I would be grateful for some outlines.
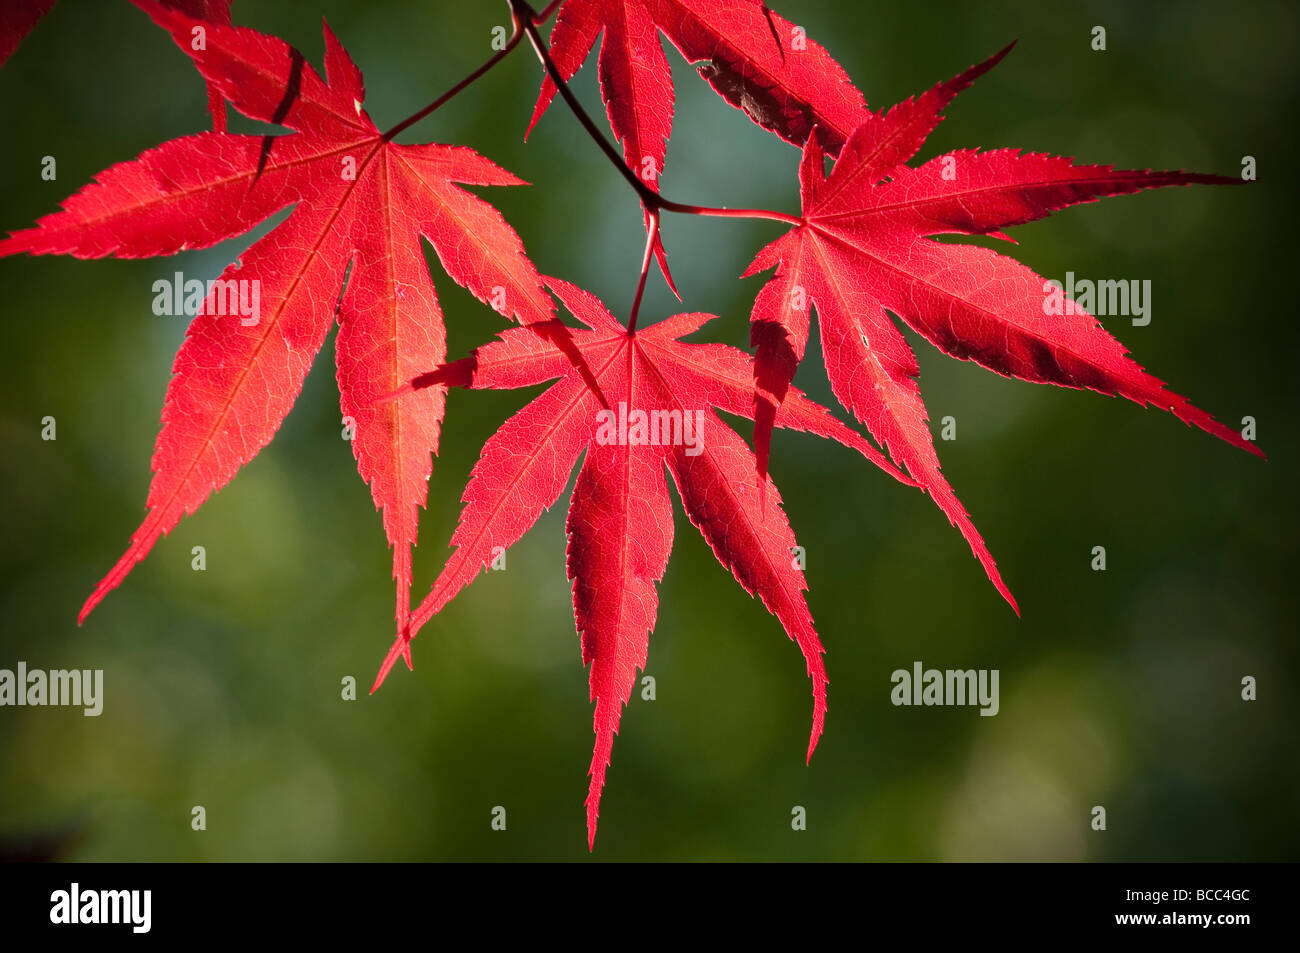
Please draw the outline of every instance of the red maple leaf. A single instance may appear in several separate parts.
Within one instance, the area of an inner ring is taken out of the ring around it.
[[[54,7],[56,0],[0,0],[0,66],[4,63],[41,18]],[[196,19],[224,25],[231,24],[231,0],[159,0],[162,6],[177,10]],[[215,130],[225,131],[226,121],[223,96],[216,87],[209,83],[209,107],[213,117]]]
[[[834,153],[869,113],[861,94],[853,85],[841,66],[800,28],[779,17],[758,0],[564,0],[551,35],[551,56],[566,82],[578,71],[598,39],[604,34],[598,66],[602,93],[614,134],[623,144],[628,165],[640,174],[646,157],[655,160],[655,169],[661,172],[672,125],[674,93],[670,69],[658,39],[661,31],[688,62],[700,64],[699,72],[719,94],[763,127],[800,146],[814,125],[823,129],[824,145]],[[551,104],[557,89],[548,77],[544,80],[529,130]]]
[[[714,409],[752,418],[752,359],[742,351],[720,344],[688,344],[678,340],[714,318],[708,314],[680,314],[640,331],[627,331],[593,295],[555,278],[547,284],[587,329],[574,329],[558,321],[508,330],[467,357],[421,376],[398,394],[402,399],[436,385],[502,390],[559,380],[504,424],[485,444],[462,498],[466,505],[450,544],[457,548],[384,661],[371,692],[378,688],[400,655],[409,659],[410,638],[502,552],[519,539],[560,496],[579,457],[586,452],[568,511],[568,569],[584,665],[589,665],[596,737],[587,802],[589,844],[594,843],[600,796],[619,720],[646,655],[657,612],[656,583],[662,578],[672,545],[673,517],[663,470],[670,472],[689,518],[745,590],[759,597],[801,649],[813,684],[814,708],[808,759],[821,733],[826,708],[823,652],[804,598],[806,582],[792,551],[796,543],[770,476],[759,486],[753,455],[742,439],[715,416]],[[853,449],[907,485],[916,485],[893,467],[873,445],[792,387],[775,416],[775,425],[831,438]]]
[[[375,127],[363,108],[363,76],[326,25],[326,82],[283,40],[247,29],[208,24],[202,50],[189,41],[196,21],[147,0],[135,0],[193,59],[201,73],[245,116],[297,130],[293,135],[266,136],[205,133],[170,141],[108,171],[31,229],[0,242],[0,252],[143,258],[208,246],[245,232],[283,208],[295,207],[289,217],[226,268],[197,311],[175,361],[154,456],[148,515],[117,565],[98,585],[80,613],[83,618],[177,522],[227,482],[275,436],[337,314],[340,329],[336,346],[342,414],[355,420],[354,455],[382,516],[393,554],[399,624],[409,612],[410,558],[442,419],[445,394],[435,387],[399,405],[375,401],[445,357],[445,330],[419,237],[429,239],[449,276],[480,299],[525,322],[550,320],[555,309],[518,237],[493,207],[452,184],[514,185],[522,182],[471,150],[438,144],[395,145]],[[255,293],[260,313],[250,316],[230,307],[233,293],[245,304]]]
[[[1147,374],[1093,316],[1070,302],[1061,315],[1050,306],[1052,285],[1021,264],[984,247],[932,241],[936,233],[1005,237],[1002,229],[1032,221],[1067,206],[1156,187],[1196,184],[1240,184],[1239,180],[1187,172],[1126,171],[1009,149],[952,151],[915,168],[907,164],[940,120],[942,107],[1007,54],[1010,48],[918,97],[865,120],[851,136],[827,178],[819,134],[808,138],[800,168],[803,223],[759,252],[745,275],[777,267],[776,275],[759,291],[752,314],[757,415],[755,442],[760,473],[765,470],[773,420],[807,344],[812,305],[818,314],[826,369],[836,397],[922,486],[963,534],[1000,594],[1017,606],[973,524],[941,472],[917,382],[919,369],[912,351],[886,312],[890,312],[947,354],[1017,379],[1122,395],[1140,404],[1158,406],[1244,450],[1263,456],[1257,447]]]
[[[550,54],[564,81],[571,79],[604,33],[598,64],[600,85],[611,127],[623,147],[626,164],[657,192],[673,123],[674,91],[670,68],[659,39],[661,31],[688,62],[699,64],[698,71],[720,95],[763,127],[800,146],[815,125],[823,131],[824,143],[833,153],[871,112],[841,66],[800,28],[779,17],[758,0],[564,0],[552,32]],[[558,89],[548,76],[544,81],[528,128],[529,133],[547,109]],[[673,286],[659,235],[654,236],[654,251],[669,284]]]

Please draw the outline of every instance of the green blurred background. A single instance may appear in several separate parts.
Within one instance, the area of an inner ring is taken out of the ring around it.
[[[946,471],[1023,606],[1018,621],[929,499],[892,482],[850,452],[805,436],[777,434],[773,468],[807,557],[810,598],[832,677],[826,734],[810,768],[803,761],[811,704],[802,660],[777,623],[728,576],[681,513],[648,662],[658,700],[632,699],[613,753],[596,859],[1219,860],[1297,858],[1296,643],[1297,324],[1293,310],[1297,7],[1282,3],[875,4],[785,0],[776,9],[828,46],[877,109],[920,91],[1018,38],[1015,53],[952,105],[921,158],[957,147],[1017,146],[1119,165],[1238,173],[1243,154],[1257,156],[1260,182],[1246,189],[1181,189],[1104,201],[1016,230],[1016,256],[1045,276],[1151,279],[1155,314],[1149,327],[1105,321],[1144,366],[1226,422],[1254,415],[1267,464],[1128,401],[1010,381],[942,356],[914,335],[931,422],[955,415],[959,439],[938,444]],[[5,331],[0,416],[6,518],[0,524],[0,667],[104,668],[105,713],[88,719],[78,709],[0,709],[0,841],[53,835],[61,857],[80,860],[586,859],[583,810],[592,716],[565,581],[562,505],[509,552],[507,571],[480,577],[416,642],[414,674],[399,668],[374,698],[363,694],[391,640],[391,566],[379,520],[341,434],[330,339],[277,440],[149,556],[80,629],[75,613],[141,519],[162,398],[185,319],[154,316],[151,283],[176,271],[211,279],[256,236],[204,251],[139,262],[17,258],[0,261]],[[208,125],[202,81],[167,37],[124,2],[62,1],[0,72],[2,230],[24,228],[103,168]],[[526,48],[403,139],[469,144],[535,185],[489,191],[543,271],[583,285],[626,313],[644,240],[635,198],[561,107],[522,143],[540,69]],[[235,21],[283,36],[319,65],[323,13],[366,74],[371,114],[383,129],[420,108],[484,59],[506,3],[417,0],[235,2]],[[679,101],[663,190],[680,201],[797,210],[796,153],[723,103],[671,49]],[[779,224],[669,217],[664,233],[687,308],[723,316],[701,338],[748,344],[747,314],[762,279],[735,279]],[[444,561],[463,486],[483,439],[534,393],[454,393],[416,559],[418,598]],[[1001,713],[891,706],[889,673],[912,665],[1001,670]],[[455,357],[489,338],[504,324],[444,276],[430,255]],[[824,403],[833,400],[818,360],[807,361],[797,381]],[[667,315],[676,304],[654,278],[645,316]],[[593,63],[574,85],[599,114]],[[1092,805],[1107,807],[1108,831],[1089,830]],[[1092,546],[1107,547],[1109,570],[1090,571]],[[1259,700],[1240,700],[1242,676],[1258,678]],[[42,156],[58,158],[57,182],[39,178]],[[207,572],[190,570],[192,546],[207,547]],[[1108,51],[1090,49],[1092,26],[1108,28]],[[57,417],[58,441],[40,440],[43,416]],[[207,808],[207,831],[191,831],[191,806]],[[342,701],[339,680],[353,675],[360,699]],[[490,830],[493,806],[507,807],[508,830]],[[807,808],[808,830],[791,831],[792,806]]]

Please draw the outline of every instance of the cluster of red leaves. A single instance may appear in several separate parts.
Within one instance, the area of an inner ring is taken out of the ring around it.
[[[843,443],[904,484],[924,489],[964,536],[998,591],[1016,606],[985,545],[941,472],[917,383],[918,366],[891,313],[947,354],[1020,379],[1116,394],[1157,407],[1255,454],[1258,449],[1144,372],[1091,315],[1044,315],[1044,279],[987,248],[933,241],[938,234],[993,235],[1074,204],[1155,187],[1235,180],[1182,172],[1123,171],[1013,150],[958,150],[915,167],[909,164],[951,100],[1008,51],[886,112],[873,112],[831,55],[757,0],[566,0],[559,7],[551,54],[562,80],[572,76],[604,33],[598,67],[609,120],[629,166],[656,188],[671,131],[674,95],[661,33],[728,102],[804,152],[797,171],[803,212],[796,227],[761,251],[746,274],[777,269],[757,296],[750,326],[754,357],[730,347],[681,341],[714,316],[682,313],[640,330],[628,330],[589,292],[538,274],[516,234],[490,205],[456,186],[522,184],[470,149],[439,144],[397,145],[366,116],[361,73],[327,27],[324,79],[282,40],[229,24],[229,3],[132,0],[173,36],[217,95],[248,117],[293,129],[290,135],[252,136],[224,132],[224,105],[215,104],[216,131],[173,140],[106,171],[34,227],[0,241],[0,252],[134,258],[168,255],[238,236],[287,206],[293,213],[223,272],[222,279],[260,281],[263,314],[247,324],[210,294],[189,327],[165,401],[146,520],[82,609],[82,619],[154,545],[272,439],[335,320],[341,412],[357,421],[353,453],[383,518],[393,555],[398,634],[375,682],[376,689],[419,630],[558,499],[582,457],[568,512],[568,569],[584,665],[589,666],[596,738],[587,803],[589,843],[620,717],[645,660],[675,525],[664,473],[670,474],[689,518],[743,588],[760,599],[802,651],[815,696],[809,759],[823,728],[826,676],[790,528],[767,468],[773,427],[803,430]],[[449,387],[515,388],[556,381],[489,439],[468,483],[451,556],[422,604],[410,611],[411,557]],[[520,324],[461,360],[446,363],[442,316],[420,245],[429,240],[449,277]],[[833,393],[893,458],[792,387],[816,311]],[[599,439],[601,415],[640,413],[696,425],[695,443]],[[0,55],[8,55],[53,0],[0,22]],[[755,453],[715,415],[716,409],[755,420]],[[533,113],[535,124],[557,92],[548,78]],[[583,326],[560,321],[546,286]],[[207,41],[190,42],[201,24]]]

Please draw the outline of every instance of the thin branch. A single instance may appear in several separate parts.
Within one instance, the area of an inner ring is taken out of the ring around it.
[[[614,146],[595,123],[577,99],[558,69],[540,35],[529,19],[532,9],[525,0],[509,0],[515,19],[523,23],[523,27],[536,54],[547,74],[572,112],[587,132],[637,193],[647,208],[655,208],[660,200],[659,196],[635,175]]]
[[[533,17],[531,22],[537,25],[547,22],[555,12],[564,0],[553,0],[538,14]]]
[[[638,315],[647,280],[648,273],[652,262],[655,242],[659,232],[660,216],[658,210],[650,210],[648,214],[647,233],[647,240],[638,282],[628,321],[628,333],[632,334],[636,330]]]
[[[390,141],[398,134],[431,114],[463,91],[488,72],[516,48],[524,34],[520,23],[526,22],[530,27],[547,22],[563,0],[554,0],[539,14],[526,4],[517,4],[512,0],[508,0],[511,10],[512,32],[504,47],[496,53],[477,69],[423,109],[404,120],[386,132],[382,137],[385,142]]]
[[[564,79],[535,27],[535,14],[526,0],[509,0],[515,20],[520,23],[544,69],[566,104],[587,132],[636,192],[648,212],[667,211],[676,213],[718,217],[745,218],[774,220],[797,226],[803,224],[802,218],[771,210],[718,208],[675,202],[665,198],[645,184],[628,166],[616,148],[597,125],[578,100]]]
[[[662,210],[678,213],[712,217],[759,219],[776,220],[796,227],[805,224],[802,218],[773,210],[757,209],[733,209],[725,207],[716,207],[700,206],[674,202],[661,198],[658,204]]]

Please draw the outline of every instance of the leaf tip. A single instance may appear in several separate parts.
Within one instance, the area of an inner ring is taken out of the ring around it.
[[[405,633],[401,633],[396,638],[378,672],[369,692],[371,696],[381,687],[399,656],[404,659],[409,669],[413,671],[410,646],[410,637]]]
[[[818,745],[823,732],[825,712],[824,707],[816,713],[810,734],[810,738],[805,761],[806,765],[810,765],[814,753]]]
[[[91,613],[103,599],[107,592],[101,584],[86,600],[79,612],[77,619],[78,626],[83,625],[85,621]]]

